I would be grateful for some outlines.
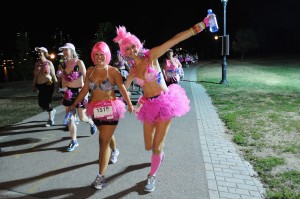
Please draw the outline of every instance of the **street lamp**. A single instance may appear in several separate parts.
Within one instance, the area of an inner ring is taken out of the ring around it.
[[[53,53],[50,54],[50,59],[55,59],[56,55]]]
[[[219,36],[217,35],[214,36],[215,44],[215,54],[214,52],[215,56],[214,54],[215,59],[215,63],[217,59],[217,53],[218,55],[217,51],[218,53],[217,46],[217,42],[219,38]]]
[[[223,2],[224,18],[224,23],[223,27],[224,29],[224,33],[222,39],[222,53],[223,57],[222,68],[222,81],[221,79],[220,84],[226,84],[228,83],[226,77],[226,70],[227,64],[226,59],[226,55],[229,55],[229,38],[227,34],[226,36],[226,8],[228,0],[221,0],[222,4]]]

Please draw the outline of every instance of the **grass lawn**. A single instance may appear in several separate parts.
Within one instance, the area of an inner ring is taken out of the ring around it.
[[[14,124],[22,121],[37,114],[42,112],[42,109],[38,105],[37,92],[31,92],[31,81],[26,82],[22,81],[17,82],[3,83],[0,84],[0,128]],[[53,103],[52,101],[53,108],[61,104],[61,94],[56,92],[55,92],[53,98]]]
[[[259,175],[260,179],[266,188],[268,198],[290,198],[288,199],[300,198],[300,111],[299,107],[300,103],[300,59],[291,58],[273,57],[274,58],[254,59],[241,61],[235,60],[227,60],[227,85],[219,84],[222,78],[221,62],[208,64],[200,67],[197,74],[197,80],[207,91],[218,111],[219,116],[226,125],[227,129],[226,135],[234,142],[241,156],[252,164]]]

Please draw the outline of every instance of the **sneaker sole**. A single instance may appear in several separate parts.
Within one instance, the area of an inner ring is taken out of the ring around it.
[[[77,145],[72,148],[67,148],[67,151],[70,152],[74,150],[75,148],[79,146],[79,144]]]
[[[45,124],[45,127],[50,127],[54,125],[55,124],[54,121],[52,125],[48,124]]]
[[[146,189],[143,190],[147,192],[152,192],[156,189],[154,188],[150,190]]]
[[[97,186],[91,185],[92,188],[99,190],[103,189],[106,185],[107,184],[102,184],[102,186]]]
[[[117,160],[115,161],[109,160],[109,164],[114,164],[118,161]]]

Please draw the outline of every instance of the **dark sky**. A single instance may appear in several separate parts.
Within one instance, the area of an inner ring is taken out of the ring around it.
[[[16,34],[19,30],[26,30],[31,41],[32,49],[36,46],[43,46],[49,48],[51,37],[57,30],[62,30],[64,34],[69,34],[72,39],[73,43],[76,47],[83,48],[88,45],[97,29],[99,23],[104,22],[111,22],[114,26],[125,25],[128,31],[138,36],[141,40],[145,40],[145,47],[150,48],[167,40],[180,31],[184,30],[203,20],[207,13],[207,9],[212,9],[217,16],[220,28],[218,34],[223,35],[223,5],[220,0],[205,0],[199,1],[185,0],[181,3],[158,1],[138,1],[130,0],[127,5],[118,3],[118,1],[85,1],[81,1],[77,4],[72,1],[61,1],[57,2],[45,1],[40,1],[26,5],[26,1],[17,4],[13,1],[9,2],[2,2],[0,15],[1,27],[1,31],[0,48],[4,53],[12,51]],[[299,42],[298,36],[294,36],[300,29],[299,1],[295,0],[276,1],[260,0],[247,1],[239,0],[229,0],[227,6],[227,32],[230,36],[230,40],[233,40],[238,29],[243,28],[252,28],[256,30],[262,30],[269,31],[270,43],[275,46],[278,44],[285,46],[285,42],[295,43]],[[213,38],[207,31],[181,43],[184,46],[190,47],[203,45],[204,41]],[[288,36],[292,33],[293,40]],[[5,14],[4,9],[8,14]]]

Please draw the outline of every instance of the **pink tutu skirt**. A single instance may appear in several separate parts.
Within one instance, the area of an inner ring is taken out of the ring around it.
[[[176,84],[171,84],[168,88],[168,92],[162,94],[156,97],[152,98],[147,98],[143,97],[143,96],[139,98],[139,102],[143,103],[143,104],[139,111],[136,115],[138,120],[143,122],[156,123],[156,122],[168,120],[174,117],[180,117],[186,114],[190,109],[190,101],[187,96],[185,91],[180,85]]]
[[[112,100],[106,100],[94,102],[91,102],[86,105],[86,114],[90,117],[94,119],[102,120],[107,121],[117,121],[121,118],[124,118],[125,116],[126,109],[125,108],[125,103],[123,102],[123,98],[116,98]],[[99,107],[104,107],[109,105],[111,104],[112,106],[112,116],[114,117],[110,118],[104,117],[94,118],[94,108]]]

